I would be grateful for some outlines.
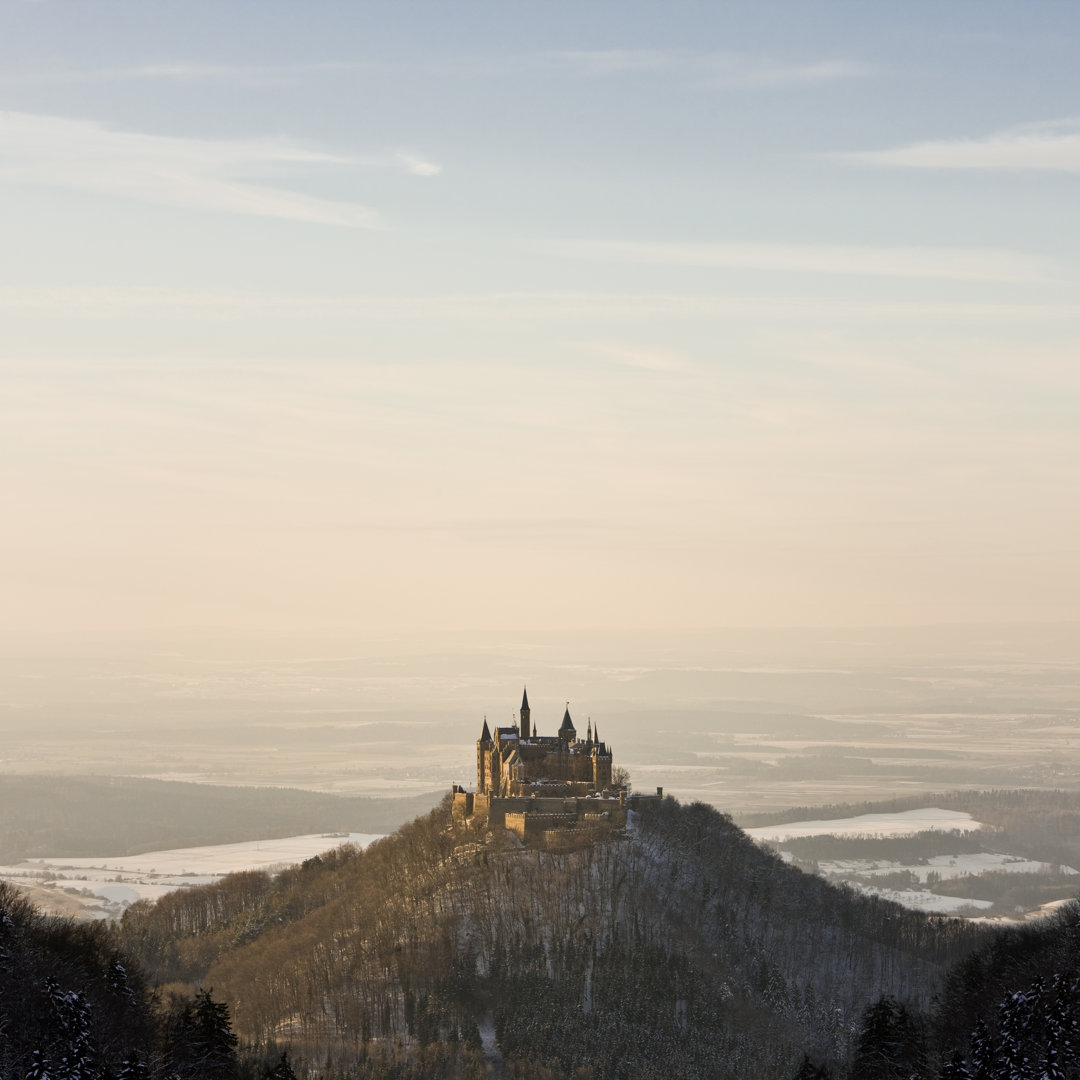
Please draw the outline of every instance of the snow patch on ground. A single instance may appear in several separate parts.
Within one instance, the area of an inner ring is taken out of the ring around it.
[[[966,875],[976,875],[991,872],[1048,874],[1052,868],[1050,864],[1001,853],[982,852],[956,855],[933,856],[918,864],[905,864],[893,862],[855,859],[818,862],[819,872],[826,876],[857,875],[869,877],[881,876],[907,870],[924,884],[932,871],[943,881]],[[1068,866],[1059,866],[1060,873],[1067,875],[1079,875],[1080,871]]]
[[[212,883],[233,872],[248,870],[267,870],[301,862],[350,842],[362,849],[381,836],[375,834],[343,833],[339,834],[314,834],[276,839],[157,851],[133,856],[32,858],[14,866],[0,866],[0,879],[15,885],[37,886],[36,900],[40,903],[51,892],[68,900],[77,900],[90,918],[118,917],[126,906],[140,899],[155,900],[179,888]]]
[[[67,869],[108,870],[145,874],[168,875],[221,875],[239,870],[265,869],[272,866],[294,864],[350,842],[362,848],[380,837],[372,834],[314,834],[276,839],[158,851],[123,857],[47,857],[25,860],[28,865]]]
[[[747,834],[759,841],[778,842],[790,839],[826,834],[839,836],[880,837],[910,836],[923,831],[955,832],[979,829],[983,826],[968,813],[937,808],[923,808],[914,810],[892,813],[867,814],[841,819],[796,821],[779,825],[746,829]]]
[[[493,1016],[489,1012],[478,1025],[478,1030],[481,1040],[481,1050],[484,1058],[497,1077],[502,1077],[502,1054],[498,1045]]]
[[[968,913],[978,910],[984,910],[993,906],[991,901],[944,896],[921,890],[904,890],[880,889],[861,883],[854,883],[854,887],[864,894],[877,896],[897,903],[907,908],[929,913],[953,915]]]

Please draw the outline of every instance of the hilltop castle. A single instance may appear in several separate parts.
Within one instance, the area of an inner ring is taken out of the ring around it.
[[[613,784],[612,752],[589,719],[585,739],[579,738],[567,705],[557,735],[540,737],[533,724],[526,689],[523,694],[518,723],[507,727],[496,727],[493,735],[485,718],[477,745],[477,773],[475,792],[453,785],[453,817],[457,823],[476,822],[494,828],[505,826],[521,837],[603,823],[626,824],[626,806],[663,796],[660,788],[655,796],[628,796],[626,786]]]
[[[477,769],[476,792],[502,798],[541,795],[591,795],[610,789],[612,781],[612,753],[594,731],[590,718],[586,739],[579,740],[567,706],[557,736],[539,736],[533,728],[526,689],[523,693],[518,725],[496,728],[493,739],[485,717],[482,733],[477,743]]]

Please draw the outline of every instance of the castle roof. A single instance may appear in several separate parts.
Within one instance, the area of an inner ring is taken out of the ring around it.
[[[481,742],[491,742],[491,735],[485,716],[482,733],[480,739]]]
[[[521,711],[529,710],[529,704],[527,696],[527,688],[523,688],[523,695],[521,707]]]
[[[576,731],[574,726],[567,705],[560,729],[560,731]]]

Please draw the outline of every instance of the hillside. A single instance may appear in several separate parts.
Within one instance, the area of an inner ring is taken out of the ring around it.
[[[700,803],[685,807],[671,799],[637,818],[634,829],[557,849],[524,849],[512,837],[449,831],[446,804],[361,853],[346,848],[278,875],[244,874],[129,909],[121,930],[126,945],[162,983],[211,986],[232,1007],[237,1031],[246,1040],[289,1044],[294,1055],[353,1069],[358,1061],[375,1076],[392,1061],[406,1061],[413,1075],[472,1075],[481,1066],[481,1053],[501,1054],[511,1075],[604,1077],[789,1076],[805,1049],[830,1062],[848,1057],[864,1008],[884,992],[920,1007],[940,988],[948,965],[989,937],[990,931],[957,921],[932,919],[830,886],[761,850],[725,817]]]

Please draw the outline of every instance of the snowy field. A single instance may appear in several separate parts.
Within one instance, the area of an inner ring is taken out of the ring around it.
[[[970,914],[993,907],[993,903],[989,901],[938,895],[924,890],[906,889],[901,890],[889,889],[880,889],[856,882],[854,887],[865,894],[876,895],[909,908],[931,914],[954,915]]]
[[[298,835],[286,838],[150,852],[133,856],[32,858],[13,866],[0,866],[0,879],[27,889],[38,906],[51,913],[102,919],[118,917],[128,905],[140,899],[155,900],[179,888],[215,882],[229,873],[244,870],[273,869],[297,863],[350,842],[362,849],[380,836],[360,833]]]
[[[818,860],[816,870],[828,880],[849,885],[866,894],[880,896],[909,908],[927,913],[975,917],[993,907],[993,901],[936,894],[927,887],[933,880],[948,881],[967,875],[973,876],[994,873],[1079,876],[1080,871],[1070,866],[1055,866],[1008,853],[986,851],[974,853],[929,856],[912,864],[880,859]],[[788,840],[824,835],[852,838],[888,838],[910,836],[925,832],[975,831],[984,827],[969,814],[930,807],[897,813],[867,814],[840,819],[801,820],[775,826],[746,829],[749,836],[763,843],[782,844]],[[911,888],[893,888],[875,884],[875,880],[905,872],[911,875]],[[1063,901],[1055,901],[1021,914],[1006,917],[1011,920],[1036,918],[1055,910]],[[790,851],[779,850],[780,857],[789,863],[796,861]]]
[[[746,829],[747,833],[756,840],[775,843],[791,839],[827,834],[850,837],[893,837],[908,836],[927,831],[952,832],[975,830],[983,826],[967,813],[936,808],[921,808],[897,813],[867,814],[842,819],[798,821],[779,825]]]
[[[1045,874],[1052,868],[1046,863],[996,852],[979,852],[952,856],[946,855],[929,857],[921,864],[906,864],[868,860],[852,860],[820,861],[818,865],[820,872],[828,877],[854,874],[864,877],[882,876],[900,871],[910,872],[922,883],[926,883],[929,873],[935,873],[942,881],[966,875],[976,875],[991,872]],[[1059,871],[1066,875],[1079,875],[1080,871],[1068,866],[1059,866]]]

